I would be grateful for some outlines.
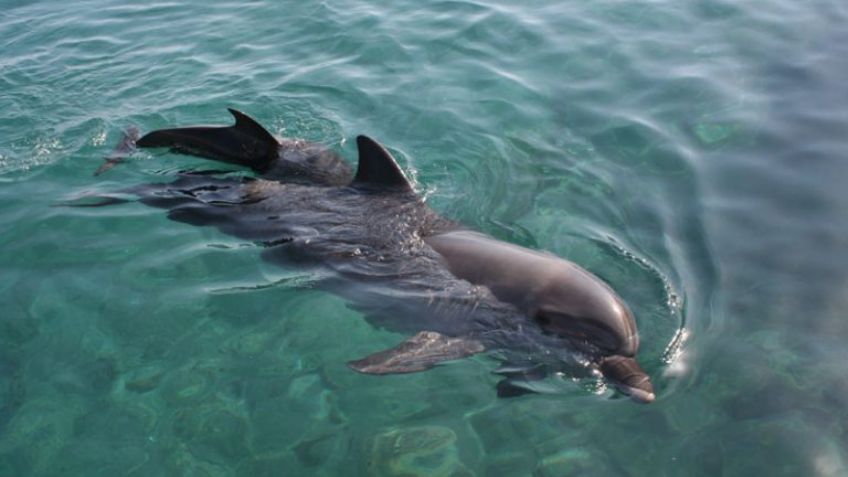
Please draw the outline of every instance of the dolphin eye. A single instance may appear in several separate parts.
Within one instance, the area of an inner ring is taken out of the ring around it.
[[[594,320],[580,318],[580,317],[557,312],[541,311],[536,314],[535,319],[546,332],[555,334],[561,337],[581,342],[586,342],[602,349],[615,350],[620,346],[620,340],[612,330],[607,326]]]
[[[543,326],[549,326],[551,323],[551,318],[545,314],[541,312],[540,312],[536,314],[535,319],[537,322]]]
[[[575,322],[574,317],[561,313],[540,311],[535,315],[535,320],[546,332],[568,336],[573,338],[584,339],[586,335],[578,329],[568,325]]]

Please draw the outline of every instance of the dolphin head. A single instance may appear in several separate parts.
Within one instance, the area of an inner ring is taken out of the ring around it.
[[[529,304],[525,309],[546,332],[573,341],[578,344],[585,343],[603,355],[618,354],[628,356],[634,356],[639,347],[639,339],[633,314],[622,299],[605,283],[594,275],[571,262],[563,260],[555,260],[547,264],[538,285],[530,288],[531,292],[527,296]]]
[[[533,315],[536,321],[545,332],[562,338],[585,350],[594,360],[602,374],[623,393],[640,402],[652,402],[656,397],[649,377],[634,359],[639,346],[639,339],[633,315],[622,299],[607,285],[594,275],[573,264],[559,265],[560,270],[553,271],[549,276],[548,282],[535,297],[537,305]]]
[[[637,337],[621,333],[621,327],[611,326],[623,320],[633,322],[628,310],[624,308],[617,312],[598,308],[595,314],[589,314],[579,318],[569,314],[546,310],[537,313],[536,320],[544,331],[578,344],[586,344],[590,351],[601,356],[597,361],[599,370],[608,381],[615,385],[617,389],[639,402],[649,403],[656,399],[649,376],[642,369],[634,357],[638,342]],[[616,316],[616,313],[627,313],[623,316]]]
[[[471,283],[486,286],[498,300],[512,305],[526,317],[534,321],[544,347],[571,350],[576,348],[586,354],[598,367],[603,374],[623,392],[640,401],[649,402],[654,398],[650,380],[634,360],[640,343],[633,314],[615,291],[598,277],[574,263],[547,253],[535,251],[500,241],[476,232],[458,230],[427,236],[424,241],[441,256],[452,274]],[[519,329],[519,334],[528,334],[528,329]]]

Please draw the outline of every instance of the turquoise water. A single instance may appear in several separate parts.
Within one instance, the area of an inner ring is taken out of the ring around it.
[[[541,1],[511,2],[438,1],[226,2],[128,4],[111,0],[69,2],[0,0],[0,390],[0,476],[58,475],[378,475],[488,476],[621,475],[643,476],[848,475],[848,188],[848,6],[838,0],[738,2]],[[404,336],[373,328],[340,298],[313,289],[311,272],[262,263],[258,247],[216,231],[168,221],[163,211],[134,203],[91,209],[58,207],[64,200],[167,179],[183,169],[216,167],[207,160],[147,151],[95,179],[92,174],[129,124],[149,130],[166,126],[230,122],[225,107],[243,109],[279,135],[319,141],[353,160],[356,134],[368,134],[389,145],[435,209],[499,238],[571,258],[610,282],[634,309],[642,338],[641,359],[659,395],[652,405],[636,405],[604,387],[564,377],[548,379],[548,393],[505,400],[495,398],[495,360],[479,356],[413,375],[377,377],[354,374],[344,363],[398,343]]]

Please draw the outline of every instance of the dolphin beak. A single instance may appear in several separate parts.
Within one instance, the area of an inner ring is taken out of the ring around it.
[[[629,396],[635,401],[643,403],[649,403],[654,401],[656,397],[649,377],[641,368],[634,358],[617,355],[602,358],[600,365],[600,369],[603,375],[613,383],[623,393]]]
[[[634,387],[626,386],[619,385],[618,387],[623,393],[628,395],[632,400],[642,403],[650,403],[654,401],[656,397],[654,392],[652,390],[647,390]],[[652,387],[649,382],[647,386]]]

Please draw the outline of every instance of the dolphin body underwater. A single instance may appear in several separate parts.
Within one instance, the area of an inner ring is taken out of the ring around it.
[[[394,158],[384,147],[366,136],[357,137],[359,160],[356,172],[335,153],[319,145],[299,140],[277,139],[253,119],[238,111],[229,109],[236,121],[233,126],[204,126],[157,130],[141,136],[132,128],[98,173],[123,160],[137,148],[169,148],[174,151],[251,168],[259,177],[221,176],[218,171],[181,173],[173,183],[140,185],[126,190],[148,205],[168,210],[169,219],[200,226],[213,226],[225,233],[263,245],[262,258],[275,263],[315,267],[323,271],[315,286],[342,296],[373,325],[412,336],[394,347],[348,363],[355,371],[378,375],[423,371],[443,362],[489,351],[504,364],[494,372],[506,376],[497,385],[498,396],[508,397],[534,391],[533,382],[564,369],[575,375],[600,372],[608,382],[639,403],[656,399],[650,379],[634,358],[640,344],[633,315],[621,298],[604,282],[576,264],[553,255],[511,244],[469,229],[434,212],[420,198]]]

